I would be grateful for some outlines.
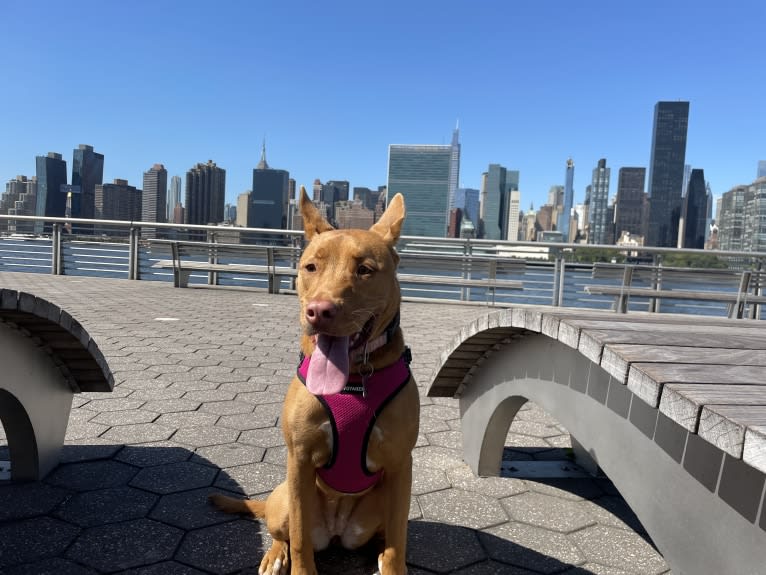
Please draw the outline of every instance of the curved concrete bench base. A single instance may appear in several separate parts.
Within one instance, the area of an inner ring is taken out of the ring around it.
[[[475,369],[460,398],[465,461],[480,475],[498,475],[504,441],[513,418],[526,400],[533,401],[559,420],[582,445],[587,447],[589,454],[607,474],[642,522],[676,575],[759,574],[766,570],[766,536],[763,531],[714,494],[657,443],[653,427],[649,435],[640,426],[640,410],[652,409],[578,351],[544,335],[529,333],[489,354]]]
[[[28,337],[19,336],[18,331],[0,323],[0,412],[0,416],[5,428],[11,459],[11,478],[16,481],[35,480],[44,477],[58,462],[60,448],[63,444],[73,397],[73,391],[59,369],[53,362],[50,355]]]

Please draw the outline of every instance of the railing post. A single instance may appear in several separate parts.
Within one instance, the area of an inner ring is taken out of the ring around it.
[[[214,271],[210,271],[208,274],[208,285],[218,285],[218,273]],[[210,264],[217,264],[218,262],[217,249],[213,247],[209,251],[209,260],[208,260]],[[216,243],[216,232],[208,229],[207,234],[207,243]]]
[[[559,256],[557,255],[554,261],[554,265],[552,281],[552,295],[551,306],[557,306],[558,291],[559,269]]]
[[[138,255],[140,228],[135,227],[131,227],[129,233],[129,255],[128,262],[129,260],[128,279],[133,280],[139,280],[139,260]]]
[[[54,223],[52,228],[51,241],[52,254],[51,267],[51,271],[52,275],[62,275],[62,244],[61,223]]]
[[[559,277],[558,292],[557,301],[555,305],[562,306],[564,301],[565,283],[566,261],[565,257],[563,254],[559,257],[560,261]]]

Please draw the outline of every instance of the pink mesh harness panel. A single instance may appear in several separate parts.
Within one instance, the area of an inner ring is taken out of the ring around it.
[[[323,467],[316,471],[325,484],[338,492],[352,494],[364,491],[375,485],[382,475],[382,470],[373,473],[368,470],[366,463],[367,449],[370,435],[377,417],[388,403],[404,387],[411,377],[409,366],[409,349],[396,363],[382,369],[366,379],[363,385],[361,376],[351,376],[345,388],[340,393],[323,396],[316,396],[325,408],[331,423],[333,435],[333,451],[330,461]],[[302,357],[298,370],[298,377],[304,384],[311,356]]]

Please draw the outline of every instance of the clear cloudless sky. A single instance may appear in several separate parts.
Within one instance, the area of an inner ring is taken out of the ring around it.
[[[81,0],[77,2],[6,0],[0,1],[0,181],[35,173],[35,155],[62,152],[71,178],[72,149],[87,143],[105,155],[104,182],[120,177],[141,188],[143,172],[157,162],[181,178],[194,164],[211,159],[227,171],[227,202],[252,187],[252,169],[257,165],[265,138],[269,166],[287,170],[300,186],[333,179],[373,188],[386,183],[388,144],[448,144],[458,120],[462,147],[460,186],[477,188],[490,162],[519,170],[523,209],[545,203],[550,185],[563,184],[567,157],[575,160],[575,202],[581,202],[597,161],[603,157],[612,171],[610,196],[615,194],[620,166],[649,166],[654,105],[661,100],[689,100],[690,110],[686,163],[703,169],[715,195],[755,179],[758,160],[766,159],[766,1],[646,0],[637,1],[433,0],[308,1]]]

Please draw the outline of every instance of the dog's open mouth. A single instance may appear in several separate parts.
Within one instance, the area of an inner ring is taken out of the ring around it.
[[[313,395],[330,395],[338,393],[344,388],[348,380],[349,372],[349,355],[351,351],[361,348],[368,340],[374,323],[374,316],[364,324],[361,330],[349,336],[337,336],[321,333],[315,333],[315,348],[312,354],[306,378],[306,387]]]

